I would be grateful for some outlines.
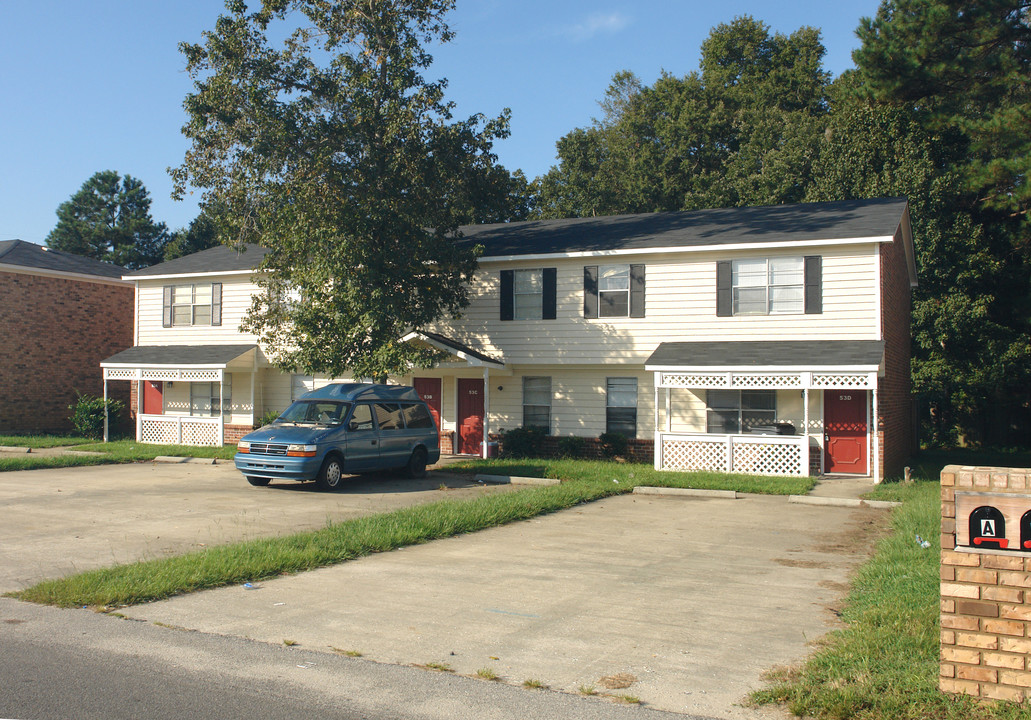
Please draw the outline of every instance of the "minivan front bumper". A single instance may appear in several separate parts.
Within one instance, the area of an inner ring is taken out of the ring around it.
[[[314,480],[321,468],[323,459],[321,455],[317,457],[296,457],[237,452],[234,457],[234,462],[236,469],[246,476],[300,480]]]

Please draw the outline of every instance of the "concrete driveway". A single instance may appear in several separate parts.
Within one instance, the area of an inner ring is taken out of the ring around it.
[[[583,688],[639,698],[648,707],[720,718],[784,718],[781,709],[741,707],[748,692],[763,686],[763,671],[804,659],[812,642],[832,628],[850,574],[865,557],[887,513],[878,510],[792,504],[785,497],[749,496],[735,500],[624,495],[498,528],[360,559],[343,565],[260,583],[256,589],[230,587],[127,609],[124,615],[162,625],[249,638],[324,652],[357,652],[368,660],[405,665],[444,665],[465,676],[488,670],[511,685],[534,679],[554,690],[576,693]],[[203,546],[324,526],[328,522],[437,499],[443,495],[465,497],[506,490],[432,474],[424,481],[356,477],[339,493],[317,493],[312,486],[291,483],[253,489],[231,465],[174,465],[144,464],[0,473],[0,499],[6,521],[0,525],[0,591],[19,589],[44,578],[111,564],[187,551]]]
[[[322,527],[329,522],[441,499],[440,485],[448,486],[448,498],[500,491],[455,478],[431,474],[424,480],[414,481],[387,475],[355,477],[336,493],[318,492],[311,483],[279,482],[265,488],[252,488],[230,462],[217,465],[143,463],[0,473],[0,503],[4,518],[0,525],[0,593],[24,588],[41,580],[114,564],[181,553],[211,545]]]
[[[747,692],[762,687],[764,670],[804,659],[813,641],[837,625],[834,609],[840,602],[850,573],[865,556],[884,511],[789,504],[785,498],[752,496],[730,501],[624,495],[516,524],[364,558],[344,565],[261,583],[256,589],[226,588],[127,609],[128,617],[162,624],[330,652],[357,652],[377,662],[446,667],[469,676],[488,670],[513,685],[534,679],[555,690],[576,693],[589,686],[602,693],[634,696],[650,707],[717,718],[785,718],[780,708],[742,708]]]

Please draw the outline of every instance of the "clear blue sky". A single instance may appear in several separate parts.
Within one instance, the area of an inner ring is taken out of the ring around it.
[[[1,0],[0,11],[0,96],[4,101],[0,117],[0,240],[17,238],[41,244],[56,222],[55,210],[96,171],[110,169],[140,178],[152,194],[152,216],[173,229],[187,225],[197,212],[196,197],[177,204],[170,199],[171,183],[165,168],[180,164],[187,144],[179,131],[185,119],[181,103],[191,87],[177,43],[199,41],[224,7],[220,0]],[[875,14],[878,0],[772,2],[751,0],[459,0],[450,20],[456,39],[433,53],[436,59],[431,77],[446,77],[460,117],[478,112],[493,116],[508,106],[512,111],[512,137],[495,147],[502,163],[511,170],[521,168],[531,180],[555,164],[555,142],[600,114],[598,103],[615,72],[629,68],[649,85],[665,70],[679,76],[698,68],[699,48],[712,27],[746,14],[766,22],[774,31],[789,33],[807,24],[821,29],[826,52],[825,67],[836,76],[852,65],[851,52],[859,45],[854,32],[861,17]]]

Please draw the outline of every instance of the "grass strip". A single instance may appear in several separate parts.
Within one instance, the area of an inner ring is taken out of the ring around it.
[[[86,438],[75,436],[45,435],[0,435],[0,446],[28,447],[36,449],[79,445],[94,442]]]
[[[937,478],[944,464],[1013,466],[1027,460],[1027,453],[924,452],[913,466],[920,477],[910,484],[885,483],[866,497],[900,501],[904,504],[892,513],[892,532],[878,543],[872,558],[858,571],[841,617],[847,626],[822,638],[817,651],[800,667],[780,671],[771,678],[772,686],[751,696],[756,703],[785,703],[793,714],[810,718],[846,720],[1031,720],[1031,708],[1010,703],[983,703],[967,697],[941,693],[938,689],[939,661],[939,576],[940,488]],[[916,541],[917,534],[933,544],[925,550]]]
[[[515,459],[471,460],[446,466],[448,472],[493,474],[561,479],[565,481],[577,480],[607,482],[618,485],[730,490],[746,493],[784,495],[804,495],[818,483],[817,478],[810,477],[737,475],[706,471],[676,472],[655,470],[652,465],[635,463],[619,463],[610,461],[567,459]]]
[[[115,607],[153,601],[192,591],[259,580],[319,568],[374,553],[466,533],[548,513],[631,490],[625,487],[596,482],[575,481],[559,485],[486,495],[470,500],[445,500],[332,524],[321,530],[209,548],[176,557],[145,561],[86,572],[65,578],[47,581],[9,595],[21,600],[64,607],[80,606]]]
[[[236,451],[235,445],[219,447],[204,447],[177,445],[156,445],[140,443],[134,440],[119,440],[106,443],[84,440],[80,443],[67,442],[63,445],[75,445],[74,450],[101,453],[95,457],[72,454],[62,455],[41,455],[33,453],[0,458],[0,472],[109,464],[120,464],[151,461],[157,456],[183,456],[231,460]],[[40,444],[31,446],[35,449],[62,446],[57,440],[67,441],[73,438],[40,438]],[[53,444],[42,444],[53,440]]]

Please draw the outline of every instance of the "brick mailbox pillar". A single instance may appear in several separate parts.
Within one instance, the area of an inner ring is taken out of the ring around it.
[[[947,692],[1018,702],[1031,697],[1031,469],[946,466],[941,473],[942,518],[941,523],[941,645],[940,689]]]

